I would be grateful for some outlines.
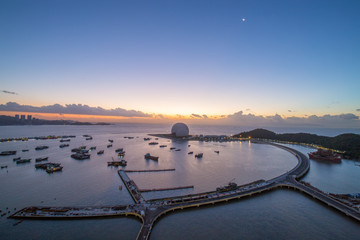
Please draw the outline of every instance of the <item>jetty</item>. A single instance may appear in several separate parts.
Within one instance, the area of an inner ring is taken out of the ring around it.
[[[174,187],[164,188],[148,189],[139,189],[140,192],[145,192],[160,191],[178,190],[191,188],[195,188],[194,187],[193,185],[189,186],[184,186]]]
[[[124,170],[124,172],[129,172],[127,173],[136,172],[156,172],[171,171],[175,171],[175,169],[173,168],[171,169],[160,169],[144,170]]]
[[[309,171],[310,165],[309,159],[302,153],[294,149],[279,144],[250,140],[255,143],[264,144],[268,144],[285,150],[293,154],[298,160],[298,164],[290,171],[272,179],[266,181],[260,180],[240,186],[236,186],[224,191],[214,191],[181,196],[147,200],[140,194],[142,190],[138,188],[134,181],[130,179],[124,170],[119,170],[118,173],[128,191],[135,203],[130,205],[124,206],[90,207],[78,207],[74,208],[64,207],[27,207],[11,215],[10,218],[18,218],[22,219],[31,218],[51,219],[108,217],[124,216],[131,215],[138,217],[142,222],[142,226],[138,234],[137,239],[142,240],[149,239],[153,225],[159,218],[168,213],[187,208],[194,208],[240,199],[276,189],[283,188],[294,189],[312,197],[317,200],[355,220],[360,222],[360,211],[337,200],[329,195],[298,181]]]

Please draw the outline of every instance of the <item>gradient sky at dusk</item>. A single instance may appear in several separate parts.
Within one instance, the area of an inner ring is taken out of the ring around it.
[[[0,104],[11,102],[25,105],[40,106],[58,104],[81,104],[108,109],[120,108],[148,113],[173,115],[177,114],[188,115],[192,114],[225,115],[242,111],[246,114],[293,116],[300,117],[315,115],[351,113],[360,116],[360,0],[297,1],[279,0],[189,1],[120,1],[35,1],[1,0],[0,5]]]

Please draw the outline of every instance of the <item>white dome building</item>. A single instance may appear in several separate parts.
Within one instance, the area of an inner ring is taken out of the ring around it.
[[[171,130],[171,134],[175,135],[177,137],[184,137],[189,135],[189,129],[187,125],[183,123],[177,123],[173,125]]]

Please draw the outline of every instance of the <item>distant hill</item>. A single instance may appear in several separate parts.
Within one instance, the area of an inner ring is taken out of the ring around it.
[[[0,126],[19,125],[111,125],[108,123],[96,123],[84,122],[80,122],[69,120],[46,120],[34,118],[28,119],[18,119],[14,117],[2,115],[0,115]]]
[[[271,131],[264,129],[255,129],[255,130],[244,132],[234,135],[236,137],[249,137],[254,138],[275,140],[302,143],[310,144],[314,144],[322,146],[326,148],[334,149],[345,152],[344,158],[355,159],[360,159],[360,135],[356,134],[343,134],[333,137],[320,136],[315,134],[303,133],[293,133],[277,134]]]

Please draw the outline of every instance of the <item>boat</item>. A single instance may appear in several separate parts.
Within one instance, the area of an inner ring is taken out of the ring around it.
[[[189,155],[194,153],[192,151],[187,153],[189,154]]]
[[[59,147],[61,148],[68,147],[69,147],[69,144],[61,144]]]
[[[148,141],[152,139],[150,138],[144,138],[144,141]]]
[[[213,151],[218,154],[219,154],[219,151]]]
[[[309,158],[312,159],[317,160],[321,160],[333,162],[340,163],[342,158],[343,157],[339,154],[335,154],[332,150],[326,150],[318,148],[316,152],[314,152],[308,153]]]
[[[157,145],[159,143],[157,142],[150,142],[149,145]]]
[[[151,156],[150,153],[148,153],[144,155],[145,159],[149,159],[153,160],[158,161],[158,158],[160,157]]]
[[[104,150],[101,150],[96,153],[99,155],[104,154]]]
[[[8,168],[8,166],[7,165],[3,165],[2,164],[1,169]]]
[[[16,157],[18,158],[13,158],[13,161],[17,161],[21,159],[21,157]]]
[[[93,140],[93,138],[92,137],[88,137],[88,138],[85,139],[87,140]]]
[[[167,145],[161,145],[158,147],[162,148],[167,147]]]
[[[111,139],[107,140],[111,143],[113,143],[113,140]]]
[[[61,139],[60,142],[70,142],[70,139]]]
[[[21,160],[17,160],[16,163],[17,164],[29,163],[31,160],[32,159],[19,159]]]
[[[114,151],[118,153],[119,152],[123,152],[123,148],[119,148]]]
[[[177,149],[174,151],[181,151],[181,149]]]
[[[90,147],[90,150],[96,150],[96,147]]]
[[[38,169],[38,168],[45,169],[49,168],[50,167],[57,167],[62,165],[59,163],[53,163],[49,162],[47,163],[43,163],[35,164],[35,168]]]
[[[48,146],[38,146],[34,149],[37,150],[43,150],[49,148]]]
[[[125,151],[120,151],[122,152],[118,152],[118,156],[121,157],[123,157],[125,155]]]
[[[28,149],[23,149],[22,152],[28,152],[30,150]]]
[[[202,158],[203,157],[203,153],[199,153],[195,155],[195,158]]]
[[[237,185],[237,184],[233,182],[228,182],[230,183],[226,186],[219,187],[215,190],[218,192],[224,192],[229,191],[236,190],[238,186]]]
[[[37,158],[36,157],[35,162],[40,162],[49,160],[48,159],[48,157],[45,157],[41,158]]]
[[[61,166],[50,166],[52,167],[47,167],[46,170],[47,173],[51,173],[59,171],[62,171],[63,167]]]
[[[2,151],[0,154],[2,156],[12,155],[16,155],[16,152],[18,151]]]
[[[115,161],[107,162],[108,166],[114,166],[116,167],[121,166],[125,166],[127,165],[127,161],[123,160],[119,160],[121,161]]]
[[[177,149],[175,147],[171,147],[170,150]]]
[[[112,144],[108,144],[110,145],[107,145],[107,149],[108,148],[112,147]]]
[[[74,153],[76,154],[72,154],[71,157],[75,159],[80,160],[88,159],[90,158],[90,154],[82,153]]]

